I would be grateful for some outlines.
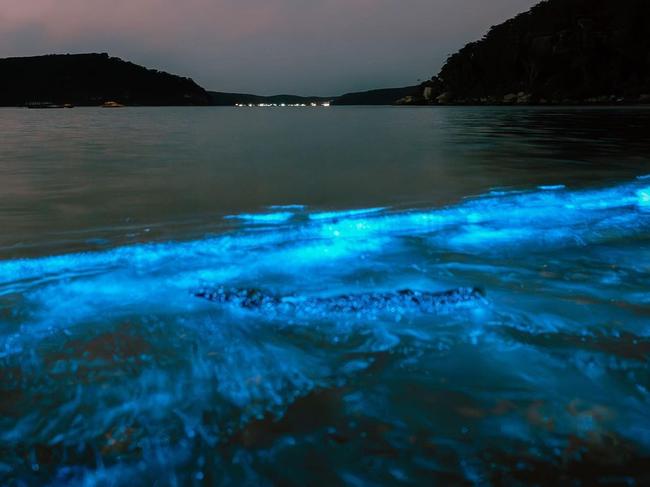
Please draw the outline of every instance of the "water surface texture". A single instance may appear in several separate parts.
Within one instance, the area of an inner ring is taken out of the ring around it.
[[[642,109],[340,108],[309,110],[248,110],[198,108],[48,111],[2,110],[0,118],[0,485],[289,485],[513,484],[530,482],[642,484],[649,480],[650,430],[650,111]]]
[[[424,108],[332,107],[325,109],[131,108],[123,110],[88,108],[49,111],[2,109],[0,118],[0,257],[38,256],[134,242],[195,237],[216,230],[224,215],[259,212],[265,206],[301,204],[324,210],[393,206],[405,208],[438,206],[456,203],[468,196],[482,194],[496,187],[530,188],[539,185],[569,184],[574,187],[624,180],[648,171],[650,109],[613,109]]]

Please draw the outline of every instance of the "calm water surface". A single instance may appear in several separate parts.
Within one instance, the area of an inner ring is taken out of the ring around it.
[[[0,110],[0,485],[314,485],[513,484],[533,481],[644,484],[650,476],[650,177],[650,109],[496,108],[337,108],[323,109],[234,109],[194,108],[34,110]],[[442,304],[432,313],[405,302],[382,307],[367,296],[389,295],[401,290],[440,291],[479,286],[486,296],[471,302]],[[244,306],[236,302],[217,303],[195,297],[200,289],[257,289],[299,305]],[[354,310],[324,305],[344,299]]]
[[[576,109],[458,108],[443,109],[333,108],[327,110],[196,108],[151,108],[119,110],[88,108],[49,111],[2,109],[0,120],[0,257],[34,256],[138,241],[196,236],[221,229],[223,215],[259,211],[270,205],[302,204],[319,209],[347,209],[390,205],[401,209],[455,203],[468,196],[481,194],[495,187],[529,188],[545,184],[566,184],[577,187],[625,180],[648,171],[650,109]]]

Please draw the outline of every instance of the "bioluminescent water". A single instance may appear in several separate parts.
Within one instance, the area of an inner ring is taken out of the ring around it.
[[[650,480],[650,110],[641,108],[332,108],[319,110],[246,110],[201,108],[0,110],[0,486],[344,485],[644,485]]]
[[[577,190],[569,187],[535,188],[489,193],[441,208],[336,212],[328,216],[305,207],[285,208],[288,218],[265,218],[278,210],[260,210],[258,218],[245,217],[227,234],[191,240],[119,246],[107,250],[0,261],[0,408],[0,479],[18,485],[224,484],[243,485],[372,485],[408,483],[496,483],[560,477],[634,482],[646,475],[650,448],[650,181],[641,178],[617,185]],[[425,310],[415,298],[439,303]]]

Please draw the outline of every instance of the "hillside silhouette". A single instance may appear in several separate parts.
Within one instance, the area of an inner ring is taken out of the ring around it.
[[[76,54],[74,55],[49,55],[32,57],[0,59],[0,106],[21,106],[29,104],[42,103],[85,105],[100,105],[108,101],[129,105],[210,105],[210,98],[205,90],[189,79],[150,69],[104,54]]]
[[[423,85],[418,101],[424,103],[583,103],[650,102],[650,0],[547,0],[538,4],[528,11],[492,28],[481,40],[469,44],[450,57],[437,76]]]

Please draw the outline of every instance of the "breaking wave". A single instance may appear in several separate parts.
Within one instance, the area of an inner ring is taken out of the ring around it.
[[[0,481],[19,479],[26,483],[131,485],[134,478],[145,484],[164,477],[172,484],[198,482],[245,484],[304,483],[316,474],[331,484],[422,482],[432,478],[476,482],[520,480],[539,471],[607,475],[623,471],[633,480],[650,449],[649,385],[650,325],[650,186],[645,178],[617,186],[578,191],[559,185],[524,191],[495,191],[446,208],[408,211],[379,208],[316,212],[300,205],[269,207],[267,213],[232,215],[238,227],[226,234],[192,241],[142,244],[103,251],[0,261]],[[310,304],[309,313],[273,313],[241,306],[223,308],[196,296],[197,288],[261,289],[269,295],[297,296]],[[445,313],[425,313],[419,308],[401,309],[398,300],[373,312],[373,296],[397,296],[400,290],[434,293],[475,286],[486,290],[487,297],[445,307]],[[328,304],[327,297],[362,296],[346,314]]]

